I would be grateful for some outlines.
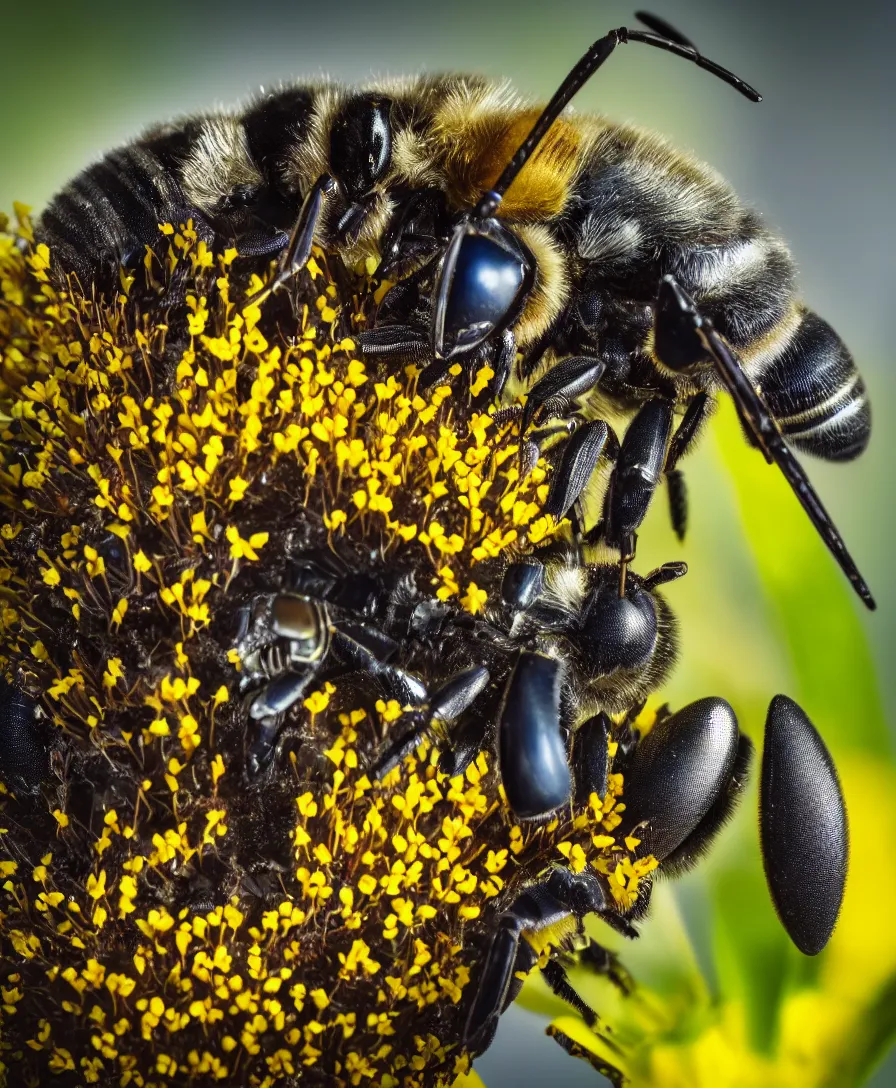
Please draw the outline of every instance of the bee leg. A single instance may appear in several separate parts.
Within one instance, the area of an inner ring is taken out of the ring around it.
[[[679,541],[683,541],[686,532],[688,507],[686,483],[682,471],[677,468],[678,461],[694,441],[700,424],[705,416],[708,394],[702,391],[690,401],[680,424],[672,438],[666,460],[665,472],[669,498],[670,512],[673,529]]]
[[[605,368],[604,362],[590,356],[571,356],[558,363],[533,386],[527,397],[521,424],[521,433],[525,434],[537,414],[544,420],[555,418],[568,412],[573,402],[596,386]]]
[[[608,785],[609,753],[608,746],[613,724],[605,713],[600,712],[581,724],[575,731],[573,739],[572,758],[573,771],[575,778],[575,796],[577,804],[586,804],[593,793],[602,801],[605,797]]]
[[[439,772],[453,778],[463,774],[489,742],[487,723],[482,717],[474,717],[452,737],[452,744],[441,753],[438,766]]]
[[[596,1012],[588,1005],[571,984],[563,966],[557,960],[550,960],[541,969],[541,973],[551,990],[555,995],[578,1012],[589,1027],[594,1027],[598,1020]]]
[[[677,539],[682,542],[686,534],[688,510],[687,485],[682,471],[678,469],[674,469],[666,471],[666,480],[668,489],[670,516],[672,527]]]
[[[445,195],[440,189],[430,188],[411,191],[397,203],[396,209],[383,236],[380,248],[382,256],[375,278],[380,282],[401,271],[431,250],[436,244],[440,222],[445,214]]]
[[[601,420],[593,420],[578,428],[563,446],[561,461],[552,479],[547,498],[542,511],[560,522],[580,500],[592,478],[607,440],[608,432],[607,424]]]
[[[0,777],[14,790],[21,790],[30,794],[37,794],[43,781],[49,772],[48,747],[43,729],[38,721],[36,704],[17,687],[0,678]]]
[[[502,781],[510,807],[519,819],[541,819],[569,802],[571,790],[571,777],[561,713],[562,665],[555,659],[535,652],[521,651],[507,683],[498,724],[498,746]]]
[[[249,780],[254,781],[261,777],[270,766],[272,762],[276,748],[276,744],[282,722],[282,715],[276,715],[259,718],[255,723],[254,733],[246,748],[246,769]]]
[[[412,326],[400,325],[388,325],[361,332],[359,338],[362,354],[379,358],[389,358],[393,357],[408,358],[414,361],[421,361],[429,357],[429,345]]]
[[[403,759],[417,749],[429,734],[433,726],[449,726],[464,714],[487,686],[490,679],[489,670],[483,666],[473,666],[454,675],[432,694],[426,710],[412,713],[413,725],[391,744],[377,761],[371,772],[375,780],[380,780],[401,763]],[[473,758],[483,746],[481,742],[473,754]]]
[[[429,715],[424,715],[416,712],[409,716],[413,719],[413,725],[408,729],[391,744],[387,748],[371,768],[370,775],[374,781],[379,781],[384,778],[419,747],[430,733],[432,721]]]
[[[419,708],[427,703],[429,693],[421,680],[390,662],[398,646],[394,641],[369,625],[343,622],[333,623],[334,643],[344,660],[348,662],[351,668],[361,670],[377,678],[383,685],[390,697],[397,699],[402,706],[409,705]]]
[[[539,932],[566,920],[572,913],[580,917],[588,913],[605,909],[605,898],[597,876],[589,873],[573,874],[568,869],[554,868],[547,877],[526,888],[498,918],[490,947],[463,1033],[463,1045],[476,1053],[482,1053],[492,1041],[501,1014],[518,991],[513,992],[517,964],[530,971],[537,958],[533,948],[522,938],[525,931]]]
[[[302,696],[310,684],[315,674],[314,668],[299,672],[288,672],[270,681],[254,696],[249,704],[248,711],[250,718],[259,721],[286,713]]]
[[[815,527],[868,609],[876,608],[874,598],[830,517],[801,466],[786,443],[779,427],[765,401],[745,371],[738,357],[672,275],[667,275],[661,280],[656,311],[655,348],[662,362],[674,369],[686,369],[707,355],[712,359],[718,377],[731,396],[743,425],[762,451],[768,462],[777,464]]]
[[[617,955],[593,939],[589,939],[587,945],[577,953],[575,958],[579,964],[587,967],[595,973],[605,977],[621,992],[627,996],[634,991],[634,981],[629,973],[622,965]]]
[[[268,295],[293,278],[306,264],[310,256],[314,235],[320,215],[324,197],[334,189],[336,182],[329,174],[322,174],[312,186],[304,201],[287,246],[278,264],[278,271],[273,281],[251,300]]]
[[[611,475],[604,506],[605,532],[607,543],[623,551],[625,561],[633,557],[635,535],[642,522],[665,469],[667,448],[672,422],[672,404],[664,399],[656,398],[646,402],[635,416],[623,437],[616,464]]]
[[[268,769],[274,756],[277,740],[285,715],[299,700],[310,685],[316,672],[313,667],[299,672],[288,672],[270,681],[248,700],[248,714],[251,724],[251,733],[246,750],[246,766],[250,780],[256,779]]]
[[[500,1017],[506,1006],[522,933],[528,924],[537,924],[542,915],[536,902],[533,913],[528,902],[523,902],[525,895],[534,900],[538,886],[523,894],[510,910],[500,917],[477,988],[476,995],[466,1022],[462,1041],[465,1048],[479,1054],[485,1051],[493,1040]]]
[[[486,688],[490,680],[489,670],[484,666],[473,666],[457,673],[436,690],[430,699],[429,710],[433,720],[447,724],[456,721],[473,703]]]

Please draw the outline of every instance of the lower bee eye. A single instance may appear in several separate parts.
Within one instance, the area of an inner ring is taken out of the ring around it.
[[[638,589],[620,598],[614,587],[607,586],[594,598],[585,620],[583,633],[589,648],[589,664],[601,675],[607,675],[621,668],[635,668],[647,661],[657,642],[657,615],[650,595]]]
[[[526,267],[520,256],[512,253],[488,238],[477,234],[467,234],[461,243],[452,275],[447,301],[445,324],[445,336],[454,351],[472,348],[491,334],[513,309],[522,289],[526,275]]]

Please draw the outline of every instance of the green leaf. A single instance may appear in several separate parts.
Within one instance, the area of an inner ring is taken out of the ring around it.
[[[767,464],[760,452],[747,445],[732,406],[726,399],[722,404],[713,431],[722,459],[729,469],[742,520],[744,536],[750,544],[761,581],[775,616],[777,631],[792,661],[796,690],[787,693],[801,703],[832,749],[856,747],[888,757],[892,750],[865,628],[865,609],[824,545],[778,468]]]

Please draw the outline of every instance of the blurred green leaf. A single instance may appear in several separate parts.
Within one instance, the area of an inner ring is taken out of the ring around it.
[[[888,757],[892,752],[872,657],[863,625],[865,609],[826,548],[778,468],[767,464],[760,452],[747,445],[730,402],[724,398],[713,427],[714,438],[730,474],[742,520],[744,537],[749,541],[765,592],[774,612],[778,634],[792,660],[797,690],[789,692],[804,708],[832,748],[856,747]]]
[[[744,1009],[750,1043],[758,1052],[771,1053],[776,1041],[779,1007],[785,988],[788,956],[787,937],[769,905],[768,892],[756,858],[749,868],[726,868],[717,875],[710,888],[714,905],[714,944],[716,965],[723,999],[740,1002]]]

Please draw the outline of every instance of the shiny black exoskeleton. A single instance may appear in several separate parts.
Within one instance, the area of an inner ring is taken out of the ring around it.
[[[752,757],[752,744],[740,731],[732,707],[720,698],[704,698],[671,715],[663,710],[643,737],[627,718],[618,726],[602,713],[577,727],[572,760],[575,804],[584,805],[592,794],[604,797],[609,770],[623,772],[625,808],[616,841],[638,839],[638,856],[653,855],[660,863],[659,874],[679,874],[704,854],[731,815],[744,790]],[[847,817],[837,774],[825,745],[801,708],[783,695],[772,700],[767,721],[760,790],[760,831],[762,852],[771,895],[782,922],[797,947],[808,956],[819,953],[830,939],[842,901],[848,858]],[[556,866],[517,893],[495,919],[493,934],[465,1031],[465,1043],[475,1052],[484,1050],[493,1038],[500,1015],[520,990],[523,978],[535,965],[551,929],[574,917],[580,923],[573,938],[559,936],[543,975],[551,989],[593,1025],[596,1015],[572,987],[563,966],[564,954],[583,936],[582,918],[593,913],[628,937],[638,936],[632,925],[648,908],[650,887],[628,913],[614,904],[602,877],[590,868],[578,874]],[[586,956],[624,990],[629,982],[607,951],[589,940]],[[617,740],[617,756],[610,761],[608,741]]]
[[[571,791],[568,738],[571,724],[565,717],[562,703],[564,672],[562,664],[554,657],[524,650],[518,653],[506,679],[496,723],[485,716],[474,717],[463,732],[450,734],[440,758],[439,769],[452,777],[463,773],[481,750],[490,745],[497,747],[500,774],[511,809],[519,820],[542,820],[569,802]],[[383,778],[430,733],[434,725],[439,729],[449,726],[469,708],[489,683],[490,673],[483,665],[462,671],[431,697],[422,712],[409,715],[412,725],[393,742],[377,762],[373,772],[376,778]]]
[[[626,835],[639,837],[641,855],[652,854],[664,867],[670,860],[681,869],[693,855],[688,845],[698,843],[702,852],[723,824],[742,790],[750,755],[750,744],[739,732],[737,720],[730,706],[723,699],[709,698],[690,704],[674,715],[662,716],[644,738],[621,747],[612,769],[623,771],[625,808],[624,822],[616,832],[619,842]],[[638,936],[631,923],[646,911],[650,888],[631,911],[622,911],[615,903],[602,877],[589,867],[577,874],[556,866],[514,896],[495,920],[492,939],[465,1028],[465,1044],[478,1053],[490,1044],[502,1012],[518,993],[524,978],[539,958],[526,934],[543,936],[572,917],[580,922],[593,913],[628,937]],[[593,792],[600,796],[606,788],[609,719],[595,719],[580,727],[586,735],[574,748],[580,756],[573,761],[576,797],[584,803]],[[571,986],[560,961],[553,957],[544,973],[549,986],[593,1024],[596,1015]],[[615,958],[594,955],[602,950],[590,943],[590,953],[613,979]]]
[[[804,308],[788,310],[792,273],[786,257],[756,248],[754,263],[765,261],[768,283],[742,283],[752,242],[735,230],[719,249],[701,240],[715,231],[694,217],[694,245],[681,247],[675,230],[653,245],[652,283],[642,282],[651,269],[621,265],[619,276],[602,272],[608,249],[612,252],[626,230],[642,233],[641,206],[660,205],[665,178],[646,191],[618,168],[599,182],[604,166],[593,162],[593,193],[585,179],[573,195],[557,229],[557,247],[575,252],[572,299],[527,348],[520,375],[529,379],[547,353],[559,355],[554,370],[580,369],[580,389],[571,377],[567,397],[573,400],[595,389],[633,404],[654,393],[670,403],[680,401],[685,384],[670,379],[684,372],[697,375],[703,392],[720,384],[730,392],[752,439],[781,468],[822,537],[868,607],[875,602],[826,511],[783,440],[782,428],[798,448],[835,460],[857,457],[869,440],[870,416],[864,386],[848,350],[829,326]],[[385,322],[361,336],[364,351],[375,357],[431,358],[420,379],[426,384],[443,379],[452,362],[493,364],[496,391],[502,390],[515,355],[514,324],[525,308],[537,279],[537,263],[512,227],[497,217],[505,194],[572,97],[621,43],[639,42],[666,49],[702,66],[756,102],[759,94],[732,74],[702,57],[689,40],[657,18],[638,14],[651,33],[621,28],[598,40],[571,71],[490,190],[443,225],[441,244],[417,275],[394,289],[395,299],[384,307]],[[667,472],[675,533],[684,536],[687,492],[675,463],[687,445],[685,433],[667,463],[657,440],[642,461],[629,459],[617,471],[605,538],[629,556],[632,538],[663,472]],[[577,444],[561,473],[570,486],[554,491],[546,509],[560,517],[572,510],[574,526],[580,517],[575,505],[597,463],[603,443],[574,434]],[[677,276],[701,288],[702,303],[718,317],[727,337],[759,354],[749,377],[740,361],[706,316],[669,297]],[[523,419],[523,437],[545,383],[563,383],[549,372],[531,391]],[[592,231],[601,236],[593,266],[574,272],[590,248]],[[656,406],[647,422],[636,417],[632,441],[651,425],[661,438]],[[720,291],[726,261],[731,263],[730,282]],[[401,239],[390,232],[389,248],[400,253]],[[763,338],[775,331],[774,351],[765,349]],[[686,415],[681,428],[697,424]],[[615,222],[619,237],[607,230]]]
[[[461,774],[483,748],[494,747],[509,806],[519,820],[541,820],[569,804],[575,765],[590,724],[580,738],[576,725],[583,706],[603,714],[625,711],[659,684],[675,658],[674,618],[656,588],[685,574],[685,564],[667,564],[644,578],[629,574],[622,595],[616,566],[581,563],[571,557],[543,562],[532,556],[508,565],[503,579],[501,613],[493,618],[506,629],[506,647],[490,646],[499,659],[491,667],[497,682],[500,668],[501,701],[492,715],[480,712],[458,730],[453,723],[485,690],[492,674],[485,666],[467,669],[449,682],[450,700],[437,691],[406,717],[404,728],[377,761],[372,774],[380,779],[391,771],[435,729],[443,738],[439,769],[452,776]],[[459,707],[456,713],[438,709],[443,704]]]
[[[842,903],[848,864],[848,825],[845,805],[836,769],[825,744],[804,711],[791,699],[780,695],[771,701],[766,724],[760,787],[760,829],[763,859],[771,895],[782,923],[798,949],[806,955],[818,954],[830,939]]]
[[[582,563],[570,556],[540,562],[533,557],[510,565],[505,572],[502,595],[512,635],[519,641],[559,656],[574,673],[577,688],[600,709],[613,714],[626,710],[659,686],[674,662],[677,651],[675,620],[664,598],[656,592],[659,587],[684,575],[688,569],[684,563],[668,563],[644,577],[628,572],[623,581],[615,565]]]
[[[48,737],[39,719],[36,704],[14,684],[0,678],[0,780],[15,793],[35,794],[46,777],[49,767],[49,752]]]
[[[810,519],[868,609],[875,609],[874,599],[831,519],[813,488],[806,474],[784,440],[781,429],[768,407],[765,391],[761,395],[747,376],[736,354],[716,330],[711,320],[697,308],[694,302],[673,276],[667,274],[660,283],[656,321],[657,349],[663,361],[670,369],[683,371],[704,365],[707,356],[712,362],[721,382],[731,395],[745,429],[769,462],[778,465]]]

